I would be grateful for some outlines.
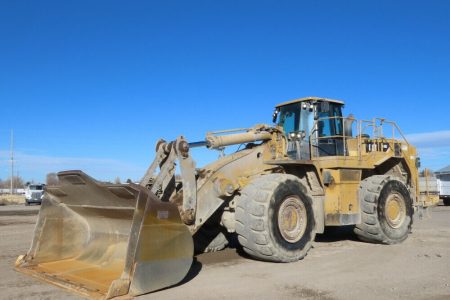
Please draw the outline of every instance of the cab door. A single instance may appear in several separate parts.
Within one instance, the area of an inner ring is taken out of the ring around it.
[[[344,156],[344,148],[342,110],[342,104],[326,102],[320,102],[317,108],[315,117],[317,121],[317,137],[315,145],[319,157],[330,156]]]

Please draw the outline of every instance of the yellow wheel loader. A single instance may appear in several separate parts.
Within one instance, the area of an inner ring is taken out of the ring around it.
[[[342,113],[344,102],[322,98],[308,97],[276,105],[272,125],[257,125],[251,128],[206,133],[205,141],[190,143],[182,136],[171,142],[160,140],[156,146],[156,157],[139,184],[108,184],[97,181],[80,171],[59,172],[59,186],[47,187],[35,230],[31,247],[27,254],[19,257],[16,263],[16,270],[93,298],[111,298],[125,295],[134,296],[166,288],[179,283],[188,272],[193,261],[194,243],[197,252],[220,250],[227,245],[229,236],[235,236],[243,250],[255,259],[276,262],[294,262],[306,256],[317,233],[323,233],[325,226],[355,225],[354,231],[361,240],[375,243],[394,244],[404,241],[411,231],[413,214],[437,203],[429,198],[419,197],[418,172],[419,161],[415,147],[409,144],[395,123],[383,119],[357,120],[352,116],[344,117]],[[242,145],[238,150],[201,168],[197,168],[189,150],[197,146],[220,150],[233,145]],[[178,167],[180,174],[175,174]]]

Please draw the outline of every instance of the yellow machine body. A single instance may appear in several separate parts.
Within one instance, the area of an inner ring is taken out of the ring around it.
[[[286,204],[280,205],[285,211],[278,216],[284,220],[277,223],[288,240],[261,247],[260,243],[274,237],[269,228],[260,228],[263,235],[253,236],[260,242],[242,245],[252,255],[262,249],[256,258],[285,262],[301,259],[307,252],[315,235],[324,231],[325,226],[356,225],[361,224],[363,207],[362,188],[371,195],[376,195],[386,183],[392,181],[404,191],[401,202],[396,194],[387,200],[384,214],[390,218],[394,230],[401,217],[410,222],[411,210],[436,205],[436,199],[426,194],[419,197],[418,169],[419,163],[415,147],[409,144],[396,124],[383,119],[357,120],[353,116],[343,117],[341,113],[343,102],[324,98],[308,97],[287,102],[276,106],[273,125],[257,125],[252,128],[208,133],[204,142],[188,143],[182,136],[170,143],[161,140],[157,143],[155,159],[139,184],[116,185],[100,183],[80,171],[59,172],[59,185],[47,187],[30,250],[16,261],[16,270],[93,298],[110,298],[126,295],[135,296],[178,284],[187,275],[193,260],[193,240],[204,237],[204,232],[215,232],[207,242],[216,241],[211,251],[225,246],[225,234],[239,234],[239,241],[248,241],[256,231],[251,232],[238,224],[265,224],[270,213],[268,201],[275,201],[267,189],[263,199],[242,199],[246,195],[262,196],[258,189],[271,187],[277,192],[276,180],[281,185],[299,187],[297,197],[288,196]],[[198,169],[190,155],[189,148],[204,146],[222,151],[225,146],[244,144],[242,148]],[[311,240],[299,246],[297,256],[292,256],[289,249],[304,237],[294,235],[306,232]],[[284,119],[277,122],[278,113],[287,119],[297,114],[303,116],[293,121],[305,128],[289,127]],[[386,178],[374,188],[365,185],[367,179]],[[366,208],[377,209],[376,204],[366,203]],[[174,176],[178,166],[181,172],[180,176]],[[218,246],[216,236],[224,241]],[[279,250],[286,242],[290,247]],[[273,255],[267,258],[268,248]],[[237,210],[241,209],[239,222]]]

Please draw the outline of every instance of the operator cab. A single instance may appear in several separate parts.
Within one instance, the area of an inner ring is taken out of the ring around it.
[[[307,97],[283,103],[276,106],[273,118],[273,122],[282,127],[288,141],[288,155],[294,159],[305,160],[311,159],[311,149],[318,157],[329,156],[344,156],[344,140],[342,110],[344,103],[340,101],[323,98],[313,97]]]

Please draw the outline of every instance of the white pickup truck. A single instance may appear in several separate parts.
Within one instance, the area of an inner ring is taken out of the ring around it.
[[[43,184],[31,184],[26,187],[25,192],[25,205],[36,204],[40,205],[41,204],[45,185]]]

